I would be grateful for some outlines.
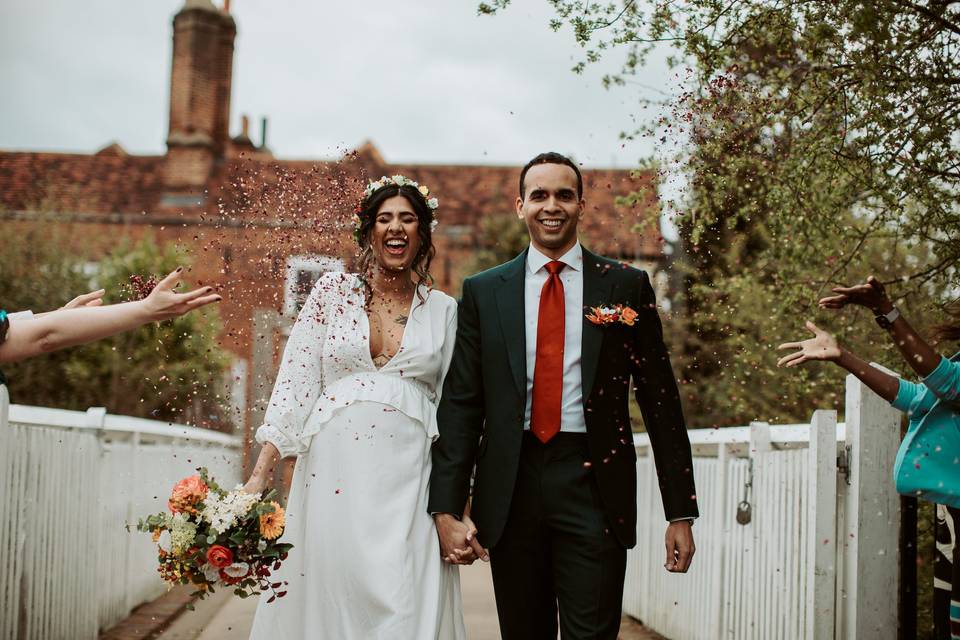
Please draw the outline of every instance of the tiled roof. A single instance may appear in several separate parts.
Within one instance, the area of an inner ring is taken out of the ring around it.
[[[221,208],[238,216],[261,205],[260,215],[270,216],[283,200],[278,194],[310,193],[308,198],[299,197],[310,206],[327,206],[347,210],[357,195],[335,197],[332,205],[329,178],[337,175],[358,190],[364,176],[401,173],[428,186],[441,199],[443,224],[475,228],[482,216],[490,214],[513,215],[519,167],[411,164],[386,164],[372,145],[366,144],[344,161],[291,161],[256,157],[225,160],[216,168],[207,185],[209,195],[201,208],[191,204],[189,198],[177,198],[165,193],[163,182],[164,156],[131,156],[114,143],[94,155],[35,152],[0,151],[0,210],[56,213],[143,215],[182,212],[187,220],[194,214],[219,215]],[[634,175],[628,170],[587,169],[583,171],[588,212],[580,228],[594,250],[615,256],[659,256],[661,238],[656,224],[641,235],[629,233],[631,227],[658,211],[653,192],[643,204],[630,208],[615,205],[616,198],[653,183],[651,174]],[[274,197],[263,197],[272,190]]]

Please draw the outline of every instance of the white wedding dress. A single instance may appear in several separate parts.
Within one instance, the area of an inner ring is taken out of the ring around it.
[[[364,287],[356,275],[330,272],[319,279],[291,331],[263,425],[256,431],[258,443],[272,442],[284,456],[297,455],[283,540],[295,546],[272,581],[285,581],[286,595],[268,604],[269,591],[260,598],[251,634],[253,640],[443,640],[464,638],[458,569],[442,562],[433,520],[426,510],[431,463],[430,448],[437,436],[436,408],[444,376],[451,360],[456,331],[456,302],[444,293],[420,287],[423,303],[414,295],[398,354],[380,369],[376,369],[369,352],[369,326],[364,307]]]

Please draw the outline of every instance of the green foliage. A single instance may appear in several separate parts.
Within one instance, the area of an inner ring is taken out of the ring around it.
[[[954,4],[887,1],[866,4],[849,0],[790,3],[755,0],[693,0],[683,3],[638,2],[596,3],[577,0],[548,0],[557,15],[550,26],[568,25],[585,54],[576,71],[610,50],[626,57],[620,74],[606,78],[606,83],[624,84],[640,73],[649,54],[658,43],[671,43],[677,51],[672,63],[688,66],[691,90],[673,104],[670,116],[623,135],[649,135],[668,126],[691,142],[682,159],[689,182],[685,201],[678,202],[683,288],[674,301],[675,315],[667,321],[692,426],[743,424],[752,419],[805,422],[815,408],[841,405],[843,372],[825,363],[789,370],[775,369],[778,343],[804,338],[803,320],[809,318],[838,333],[846,347],[902,372],[906,368],[864,310],[818,314],[814,302],[838,284],[861,282],[870,272],[880,277],[914,323],[924,328],[940,320],[942,304],[956,293],[957,266],[960,262],[960,168],[957,133],[960,117],[960,11]],[[481,5],[479,13],[495,13],[511,4],[507,0]]]
[[[529,245],[529,237],[525,224],[514,215],[500,214],[494,214],[483,217],[480,224],[480,233],[477,239],[478,245],[473,258],[464,268],[464,275],[471,275],[496,266],[513,259]]]
[[[170,321],[154,323],[106,340],[31,359],[5,367],[13,403],[83,410],[91,406],[104,406],[112,413],[193,423],[227,429],[217,395],[229,357],[216,343],[220,325],[216,311],[208,307]],[[106,288],[105,305],[125,301],[130,294],[128,285],[131,274],[162,277],[187,260],[171,246],[158,246],[150,237],[135,244],[123,240],[96,264],[65,248],[70,243],[53,231],[32,229],[13,242],[0,244],[0,302],[10,311],[29,309],[40,312],[58,308],[75,296],[99,287]]]

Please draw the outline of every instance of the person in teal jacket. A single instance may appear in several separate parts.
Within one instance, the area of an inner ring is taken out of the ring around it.
[[[909,417],[909,426],[895,462],[894,473],[898,492],[937,502],[934,622],[936,638],[960,638],[960,546],[956,542],[956,533],[960,527],[960,352],[949,358],[939,354],[914,330],[889,299],[882,284],[871,275],[863,285],[833,288],[834,295],[819,300],[820,308],[839,309],[849,304],[864,306],[873,311],[878,324],[886,330],[910,366],[922,378],[919,384],[883,372],[839,345],[835,337],[808,321],[805,325],[815,336],[807,340],[783,344],[778,348],[795,350],[778,361],[778,366],[792,367],[813,360],[834,362],[856,376],[875,392]],[[935,327],[938,340],[960,340],[960,301],[955,301],[951,309],[952,322]]]

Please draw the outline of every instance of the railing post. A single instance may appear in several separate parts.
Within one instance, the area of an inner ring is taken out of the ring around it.
[[[21,593],[17,558],[15,541],[19,537],[22,526],[18,517],[16,495],[21,488],[13,471],[17,470],[14,459],[18,452],[13,449],[13,436],[9,424],[9,397],[6,385],[0,384],[0,481],[0,540],[0,550],[10,554],[4,561],[10,565],[0,572],[0,637],[17,637],[21,635],[18,616]]]
[[[726,524],[727,520],[723,512],[727,490],[728,473],[727,475],[729,453],[727,445],[721,441],[718,445],[717,454],[717,471],[715,481],[718,487],[717,495],[717,504],[709,508],[716,509],[718,515],[714,519],[714,530],[709,533],[717,543],[712,561],[714,565],[713,576],[711,591],[715,599],[716,610],[713,614],[716,630],[724,630],[725,595],[724,591],[726,564],[728,550],[725,541],[729,538]]]
[[[898,541],[900,518],[898,496],[895,491],[892,469],[900,438],[900,413],[850,374],[846,380],[846,441],[849,448],[849,486],[846,491],[842,597],[846,610],[843,616],[843,634],[837,634],[848,639],[868,638],[880,640],[897,638],[897,610],[899,551]]]
[[[84,497],[92,502],[84,511],[92,521],[91,525],[94,530],[98,530],[103,521],[103,514],[104,504],[102,500],[104,487],[107,486],[103,461],[103,451],[102,438],[107,410],[103,407],[89,407],[85,414],[84,421],[88,427],[96,430],[95,435],[96,440],[100,445],[100,453],[97,457],[96,482],[96,494]],[[94,611],[93,616],[98,628],[100,624],[101,606],[104,600],[103,594],[99,591],[105,587],[101,584],[97,584],[97,591],[91,600]],[[104,547],[98,547],[97,554],[109,554],[115,551]],[[95,567],[90,567],[91,572],[97,571]],[[96,559],[98,566],[103,560]]]
[[[9,394],[6,386],[0,383],[0,428],[6,429],[9,424]]]
[[[810,427],[808,453],[809,457],[806,516],[807,520],[806,579],[805,609],[806,615],[806,640],[833,640],[835,631],[836,543],[837,439],[836,433],[837,411],[818,410],[813,415]]]
[[[126,588],[125,609],[130,612],[137,603],[134,599],[134,573],[139,569],[134,561],[134,545],[140,542],[137,536],[127,536],[126,555],[124,574]],[[140,465],[139,457],[141,441],[141,432],[133,432],[131,436],[129,455],[129,481],[133,487],[139,486],[138,469]],[[127,502],[126,522],[131,523],[135,522],[138,514],[136,512],[138,505],[132,500]]]
[[[751,485],[749,501],[752,505],[752,518],[744,533],[742,553],[745,559],[744,570],[745,584],[750,591],[737,596],[746,599],[744,606],[744,622],[756,630],[758,639],[768,637],[771,614],[769,605],[770,595],[767,568],[771,550],[762,543],[766,532],[762,523],[767,520],[775,508],[773,504],[762,504],[763,490],[768,481],[765,467],[769,460],[768,454],[772,449],[770,426],[767,422],[754,421],[750,423],[748,481]]]

